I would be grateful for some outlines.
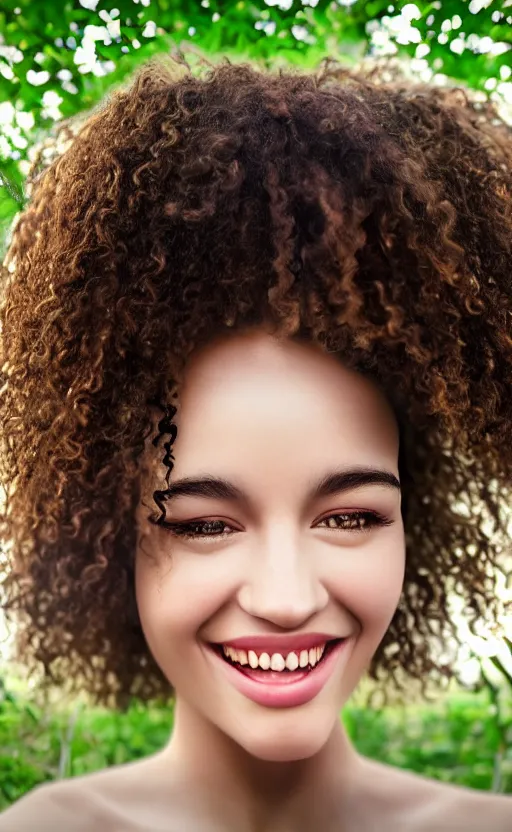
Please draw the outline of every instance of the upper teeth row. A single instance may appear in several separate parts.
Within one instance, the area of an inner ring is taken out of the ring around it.
[[[223,646],[224,654],[233,661],[245,665],[249,664],[252,669],[260,668],[266,670],[283,671],[285,668],[291,671],[295,670],[299,667],[303,668],[309,664],[312,668],[320,660],[325,650],[326,644],[307,650],[303,650],[299,652],[291,652],[285,655],[280,653],[271,654],[264,652],[259,656],[253,651],[236,650],[230,647]]]

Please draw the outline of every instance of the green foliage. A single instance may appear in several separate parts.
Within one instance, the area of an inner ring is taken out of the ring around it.
[[[509,77],[512,55],[512,17],[508,0],[495,0],[486,6],[483,0],[446,0],[391,3],[385,0],[247,0],[129,0],[2,0],[0,7],[0,258],[6,245],[9,226],[28,199],[22,185],[29,166],[31,145],[49,131],[55,120],[68,119],[95,106],[112,89],[125,81],[141,63],[157,53],[186,51],[189,63],[195,54],[208,56],[214,62],[224,55],[237,62],[248,61],[263,67],[297,66],[308,70],[328,56],[352,65],[367,56],[395,53],[406,58],[421,55],[427,67],[484,92]],[[491,53],[489,40],[482,47],[482,36],[501,44],[497,54]],[[1,102],[13,105],[11,123],[5,120],[7,111]],[[33,117],[33,123],[22,117],[28,113]]]
[[[504,647],[503,656],[491,655],[487,659],[479,658],[480,678],[476,689],[486,691],[494,717],[493,726],[498,738],[498,743],[494,770],[493,787],[496,791],[501,789],[504,775],[503,766],[505,760],[505,769],[512,756],[512,716],[510,712],[509,703],[512,696],[512,675],[509,669],[512,665],[512,642],[505,634],[500,641]],[[493,669],[494,678],[489,678],[488,665]]]
[[[80,703],[54,709],[49,713],[30,703],[28,693],[14,695],[7,690],[0,680],[0,811],[37,785],[44,782],[79,775],[132,761],[154,753],[166,744],[172,725],[172,712],[146,708],[135,702],[125,715],[100,709],[92,709]]]
[[[77,704],[53,709],[50,714],[30,705],[26,694],[15,696],[0,688],[0,811],[39,783],[82,774],[139,759],[156,752],[166,744],[172,728],[173,710],[146,708],[135,701],[125,715]],[[366,756],[443,781],[485,790],[496,787],[496,765],[500,766],[499,790],[512,793],[512,750],[504,753],[500,746],[500,732],[495,719],[495,709],[486,690],[479,693],[455,692],[433,705],[411,705],[377,710],[354,705],[346,706],[342,717],[349,735],[360,752]],[[509,724],[512,705],[510,698],[506,707]]]
[[[474,3],[457,0],[443,0],[439,3],[416,0],[419,16],[410,22],[419,34],[419,39],[413,43],[402,45],[402,51],[412,57],[420,43],[428,46],[430,50],[426,58],[429,65],[451,78],[461,81],[470,88],[484,91],[493,87],[488,80],[510,77],[502,68],[509,69],[512,62],[512,18],[510,14],[510,3],[480,2]],[[481,51],[477,43],[484,38],[489,38],[497,44],[502,45],[495,55],[490,51]],[[475,50],[470,46],[473,41],[475,45]]]
[[[494,784],[496,764],[501,765],[501,789],[512,793],[512,750],[502,755],[500,731],[495,719],[495,711],[488,694],[454,693],[435,706],[422,705],[371,711],[360,708],[346,709],[344,721],[357,748],[369,757],[443,781],[489,791]]]

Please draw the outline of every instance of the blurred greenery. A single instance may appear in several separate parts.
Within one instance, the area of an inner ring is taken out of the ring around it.
[[[70,119],[101,101],[110,89],[120,85],[143,62],[156,53],[171,53],[186,49],[188,62],[195,55],[207,55],[214,62],[224,56],[238,62],[249,61],[263,67],[293,66],[310,69],[327,56],[352,65],[368,57],[392,55],[413,60],[413,70],[424,80],[451,78],[496,99],[512,101],[512,11],[509,0],[441,0],[391,3],[385,0],[196,0],[74,0],[2,0],[0,7],[0,257],[4,252],[11,223],[28,198],[23,185],[30,166],[30,149],[58,121]]]
[[[87,773],[142,758],[161,749],[167,741],[172,727],[173,710],[149,708],[136,702],[123,714],[86,706],[83,702],[51,708],[48,713],[30,703],[29,697],[0,688],[0,811],[35,786],[43,782]],[[366,756],[443,781],[475,788],[512,793],[512,744],[508,742],[508,749],[501,747],[502,739],[494,719],[495,707],[486,689],[476,693],[455,689],[450,694],[431,704],[396,706],[377,709],[351,703],[345,707],[342,718],[356,748]],[[507,704],[508,724],[512,713],[512,700],[509,696]]]

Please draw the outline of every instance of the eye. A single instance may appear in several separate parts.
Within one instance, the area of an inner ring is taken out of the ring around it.
[[[173,534],[180,537],[187,538],[214,538],[217,540],[228,536],[235,532],[220,532],[218,528],[230,528],[223,520],[198,520],[185,523],[163,523],[161,524]]]
[[[156,524],[162,526],[176,536],[186,539],[213,539],[218,540],[223,539],[237,532],[237,530],[232,528],[223,520],[213,519],[215,520],[199,520],[178,523],[162,522]],[[365,532],[376,526],[382,526],[391,525],[392,521],[375,512],[365,511],[355,511],[346,513],[330,515],[322,519],[320,523],[329,522],[327,527],[336,531]],[[230,527],[232,531],[221,531]]]
[[[381,526],[390,525],[392,521],[375,512],[367,511],[355,511],[345,513],[329,515],[321,520],[320,523],[328,521],[328,528],[352,531],[367,531],[376,526]]]

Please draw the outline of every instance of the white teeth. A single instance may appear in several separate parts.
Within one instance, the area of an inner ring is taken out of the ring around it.
[[[251,668],[255,669],[258,667],[259,661],[258,663],[258,658],[255,652],[250,650],[248,653],[248,658],[249,664]]]
[[[262,653],[259,658],[259,665],[262,669],[267,670],[270,668],[270,657],[268,653]]]
[[[285,660],[282,655],[278,653],[274,653],[271,658],[270,663],[270,669],[274,671],[283,671],[285,668]]]
[[[293,652],[287,655],[286,662],[286,668],[291,671],[295,671],[299,665],[299,660],[296,653]]]
[[[275,653],[271,655],[264,651],[259,657],[255,651],[236,650],[228,646],[223,646],[224,655],[233,662],[238,663],[243,666],[248,665],[253,669],[260,668],[264,670],[270,670],[280,672],[286,669],[293,672],[299,668],[304,668],[308,666],[315,667],[325,653],[326,644],[308,649],[287,654]]]

